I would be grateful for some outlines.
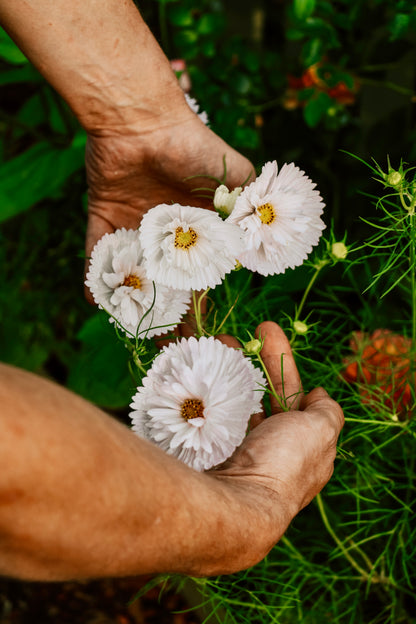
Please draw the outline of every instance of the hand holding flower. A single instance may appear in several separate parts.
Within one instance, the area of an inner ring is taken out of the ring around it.
[[[282,412],[279,401],[271,397],[273,415],[267,419],[263,417],[232,457],[219,469],[210,474],[236,488],[237,495],[246,496],[257,489],[256,495],[262,502],[259,512],[259,527],[268,523],[268,532],[261,532],[264,539],[270,539],[269,548],[281,537],[282,509],[287,513],[288,522],[319,493],[332,475],[337,439],[343,425],[343,415],[340,406],[330,398],[323,388],[317,388],[305,396],[301,392],[301,382],[288,341],[283,332],[275,323],[265,322],[259,326],[258,331],[265,340],[261,354],[277,394],[291,404],[290,411]]]
[[[2,550],[0,572],[13,577],[50,580],[142,574],[166,571],[202,576],[233,572],[249,567],[262,559],[284,533],[293,518],[325,484],[332,472],[336,440],[343,421],[341,408],[321,389],[314,390],[302,400],[301,409],[272,415],[252,431],[227,463],[219,469],[203,473],[197,472],[140,438],[92,405],[47,380],[7,366],[0,366],[3,434],[0,440],[0,483]],[[275,323],[261,324],[261,332],[265,340],[262,354],[277,392],[282,394],[284,385],[288,398],[299,390],[299,379],[287,340]],[[283,361],[283,380],[280,368]]]

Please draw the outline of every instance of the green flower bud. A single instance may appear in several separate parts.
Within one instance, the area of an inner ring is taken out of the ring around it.
[[[330,253],[335,260],[343,260],[347,257],[348,253],[348,249],[346,245],[342,242],[336,242],[332,244]]]
[[[244,345],[244,349],[247,355],[258,355],[260,352],[262,347],[262,343],[259,339],[254,339],[249,341]]]
[[[393,187],[395,187],[399,186],[403,179],[403,175],[398,171],[392,170],[386,175],[385,180],[387,184]]]
[[[301,321],[298,320],[293,322],[293,328],[296,334],[301,335],[305,335],[308,331],[309,328],[307,324]]]

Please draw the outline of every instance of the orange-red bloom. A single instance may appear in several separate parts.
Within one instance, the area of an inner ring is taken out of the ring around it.
[[[305,70],[300,78],[292,75],[287,75],[288,87],[283,98],[283,107],[290,110],[306,104],[305,100],[299,100],[298,95],[298,91],[308,88],[313,88],[318,92],[325,92],[334,100],[340,104],[345,105],[350,105],[354,104],[358,87],[358,83],[356,80],[351,90],[343,81],[338,82],[335,86],[329,87],[324,78],[330,79],[330,74],[321,78],[319,72],[322,63],[316,63]]]
[[[414,355],[411,354],[411,340],[387,329],[377,329],[371,335],[358,331],[353,333],[350,343],[350,347],[354,355],[346,361],[346,367],[342,376],[350,383],[359,383],[360,393],[365,403],[370,403],[375,407],[379,404],[391,409],[398,418],[402,420],[411,416],[411,412],[415,406],[415,397],[416,379]]]

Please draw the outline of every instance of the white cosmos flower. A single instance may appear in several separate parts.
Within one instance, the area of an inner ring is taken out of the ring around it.
[[[218,214],[205,209],[175,204],[161,204],[151,209],[143,216],[140,228],[140,238],[143,249],[147,274],[154,281],[174,288],[199,290],[214,287],[221,283],[226,273],[230,272],[236,265],[236,258],[242,253],[242,230],[235,225],[223,221]]]
[[[237,198],[234,209],[227,221],[238,225],[245,231],[244,238],[245,251],[237,258],[243,266],[266,276],[272,274],[283,273],[288,267],[293,268],[302,264],[319,240],[323,229],[326,227],[320,216],[323,212],[324,204],[315,184],[294,164],[284,164],[279,173],[276,161],[265,163],[259,177],[244,189]]]
[[[90,264],[85,283],[90,290],[95,302],[113,316],[123,329],[135,335],[140,323],[139,331],[146,330],[150,327],[147,337],[165,333],[175,327],[189,307],[190,291],[176,290],[155,283],[156,293],[154,306],[149,314],[141,321],[146,311],[151,307],[154,296],[153,284],[146,274],[143,264],[143,255],[138,231],[122,228],[111,234],[105,234],[97,243],[92,251]],[[162,325],[168,325],[168,327],[158,328]]]
[[[191,97],[186,92],[185,94],[185,98],[189,106],[193,112],[197,114],[200,119],[205,125],[209,125],[209,119],[207,113],[204,111],[199,112],[200,107],[196,99]]]
[[[251,361],[243,356],[242,352],[229,347],[212,337],[192,338],[168,345],[156,359],[131,403],[133,410],[130,414],[135,432],[141,436],[156,443],[164,450],[199,471],[205,470],[224,462],[243,441],[251,414],[261,411],[262,386],[266,383],[262,372],[254,367]]]

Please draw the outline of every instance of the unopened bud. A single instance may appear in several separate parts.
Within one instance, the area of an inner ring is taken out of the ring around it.
[[[343,260],[347,257],[348,253],[348,249],[346,245],[342,242],[336,242],[332,244],[330,253],[335,260]]]
[[[399,185],[402,182],[403,176],[399,171],[392,170],[386,175],[385,179],[386,183],[390,186],[395,187]]]
[[[237,198],[242,191],[242,187],[236,187],[231,193],[225,185],[221,185],[215,190],[214,201],[214,206],[217,211],[227,216],[230,215],[234,208],[235,203]]]
[[[246,343],[245,342],[244,348],[245,352],[249,355],[257,355],[260,353],[262,346],[262,342],[258,339],[253,339]]]
[[[301,335],[305,335],[308,331],[309,328],[307,324],[301,321],[298,320],[293,322],[293,328],[296,334]]]

